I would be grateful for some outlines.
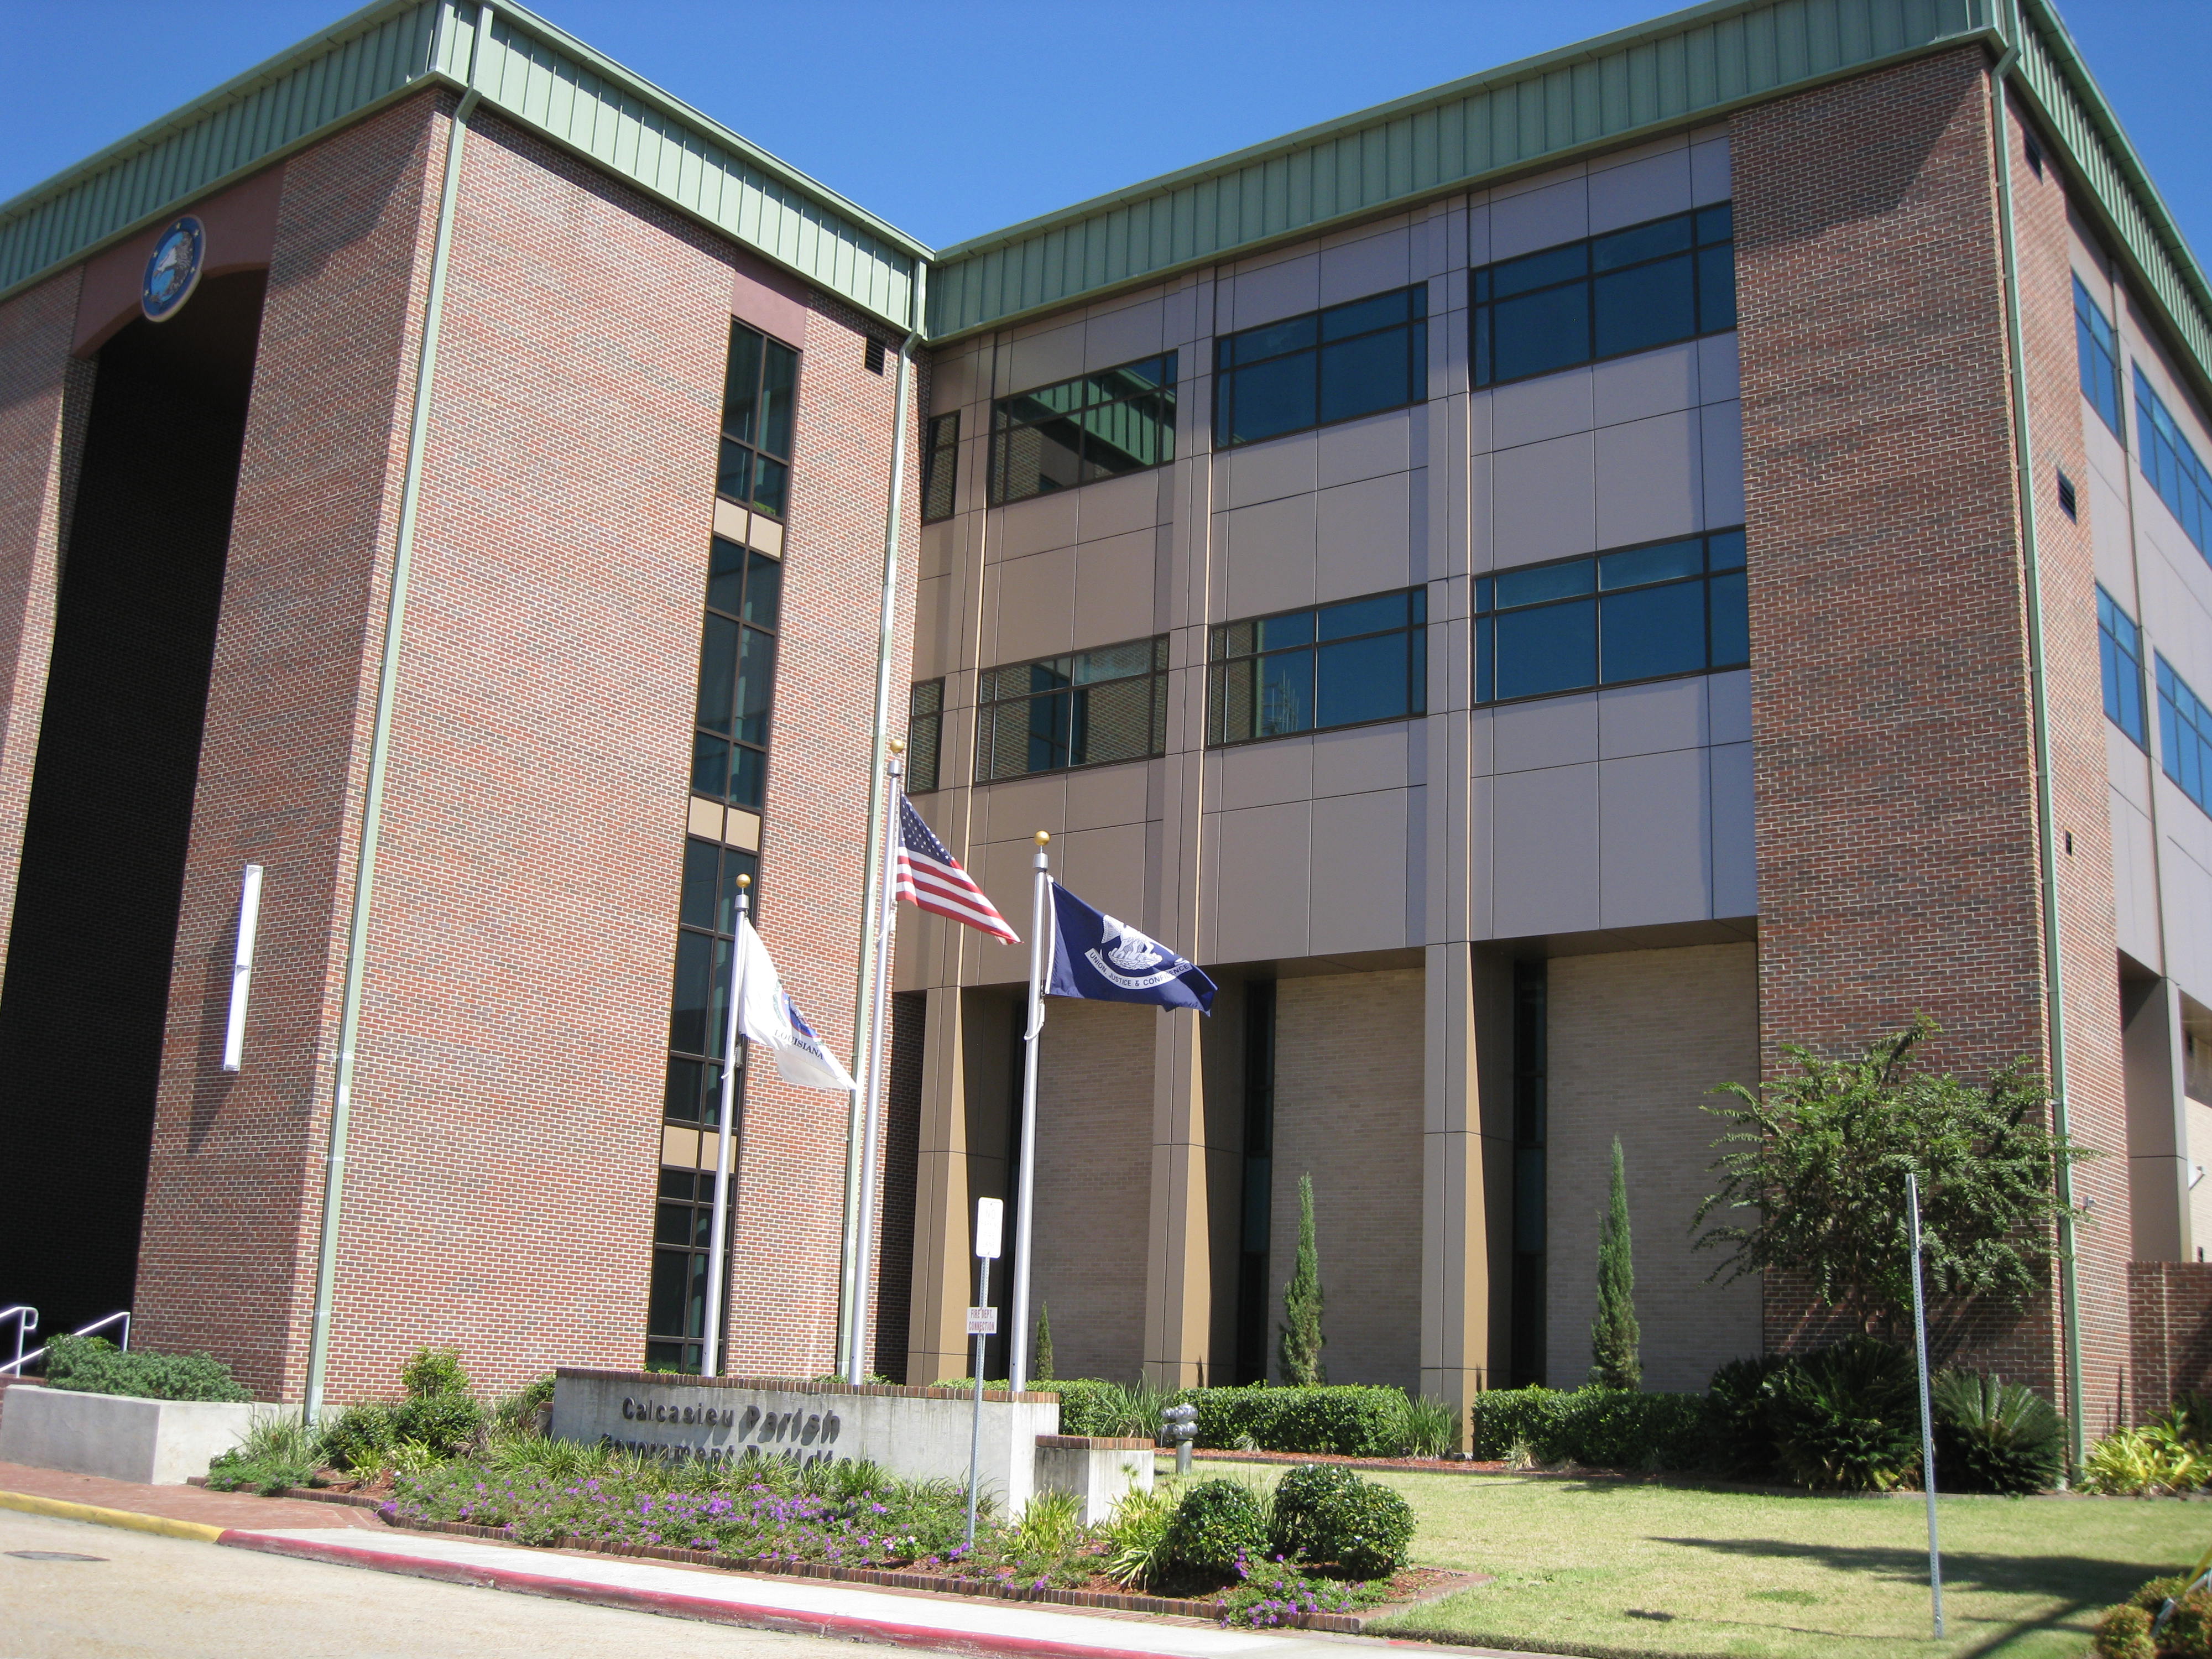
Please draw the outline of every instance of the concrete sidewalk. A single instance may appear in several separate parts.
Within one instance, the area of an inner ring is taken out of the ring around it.
[[[1312,1632],[1226,1630],[1198,1620],[1088,1609],[736,1571],[523,1547],[386,1527],[366,1510],[172,1487],[149,1487],[0,1465],[0,1508],[182,1537],[262,1553],[720,1625],[1015,1659],[1322,1659],[1316,1644],[1421,1649],[1424,1644]],[[1453,1647],[1453,1655],[1536,1659],[1502,1650]]]

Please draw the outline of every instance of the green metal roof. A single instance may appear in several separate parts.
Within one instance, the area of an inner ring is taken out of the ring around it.
[[[932,268],[928,304],[933,337],[949,337],[1062,306],[1084,295],[1141,283],[1538,168],[1723,117],[1732,108],[1805,85],[1990,33],[1992,0],[1717,0],[1329,122],[940,251]]]
[[[910,327],[917,264],[931,262],[927,333],[939,341],[1006,324],[1460,191],[1719,118],[1745,104],[1977,39],[1996,52],[2018,42],[2017,80],[2135,282],[2158,307],[2207,402],[2212,402],[2212,289],[2049,0],[1712,0],[1708,3],[1340,118],[969,240],[938,253],[526,10],[500,3],[477,69],[483,99],[507,118],[878,318]],[[428,85],[461,85],[481,14],[472,0],[380,0],[0,207],[0,297],[159,221],[179,207]]]
[[[462,0],[378,0],[307,40],[0,206],[0,297],[161,219],[181,206],[404,95],[438,83],[458,87],[466,71],[480,9]],[[506,116],[820,286],[902,327],[910,326],[916,265],[928,248],[527,11],[500,3],[477,73],[483,99]]]

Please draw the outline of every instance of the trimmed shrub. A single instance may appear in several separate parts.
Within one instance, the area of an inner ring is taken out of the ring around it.
[[[1712,1374],[1706,1398],[1709,1436],[1709,1462],[1720,1472],[1741,1475],[1766,1475],[1778,1466],[1773,1401],[1766,1384],[1790,1362],[1780,1355],[1762,1355],[1725,1362]]]
[[[1632,1392],[1591,1386],[1570,1392],[1531,1387],[1481,1393],[1471,1407],[1470,1450],[1479,1460],[1504,1460],[1516,1444],[1525,1446],[1542,1463],[1573,1462],[1594,1467],[1643,1469],[1681,1469],[1698,1467],[1708,1457],[1708,1410],[1704,1398],[1691,1395]]]
[[[1224,1578],[1234,1571],[1240,1556],[1260,1552],[1267,1543],[1267,1523],[1260,1499],[1251,1489],[1231,1480],[1212,1480],[1196,1483],[1184,1493],[1169,1522],[1164,1550],[1171,1570],[1194,1577]]]
[[[228,1366],[207,1353],[167,1354],[142,1351],[125,1352],[103,1338],[66,1334],[55,1336],[48,1345],[45,1376],[46,1385],[54,1389],[169,1401],[242,1403],[252,1401],[252,1394],[236,1381]]]
[[[1917,1455],[1917,1376],[1912,1360],[1903,1349],[1870,1336],[1853,1336],[1778,1370],[1765,1386],[1775,1407],[1776,1443],[1781,1463],[1795,1480],[1811,1489],[1887,1492],[1903,1484],[1913,1469]]]
[[[463,1392],[408,1397],[392,1408],[392,1423],[398,1441],[403,1445],[418,1446],[440,1459],[453,1457],[479,1446],[486,1429],[488,1413],[474,1397]]]
[[[2185,1577],[2174,1576],[2149,1580],[2124,1602],[2109,1608],[2100,1620],[2091,1651],[2100,1659],[2159,1659],[2159,1655],[2212,1655],[2212,1594],[2201,1589],[2185,1596]],[[2163,1631],[2152,1634],[2158,1614],[2169,1598],[2180,1597]]]
[[[1334,1559],[1338,1528],[1333,1514],[1342,1499],[1363,1484],[1357,1474],[1340,1465],[1298,1465],[1284,1473],[1275,1489],[1273,1517],[1268,1545],[1271,1553],[1285,1557],[1299,1553],[1314,1560]]]
[[[1931,1392],[1938,1488],[1959,1492],[2022,1495],[2045,1490],[2055,1483],[2063,1468],[2065,1447],[2063,1427],[2053,1407],[2030,1388],[1971,1372],[1953,1370],[1938,1376]]]
[[[1163,1403],[1188,1402],[1198,1406],[1198,1447],[1213,1449],[1235,1449],[1245,1437],[1260,1449],[1295,1453],[1370,1456],[1397,1456],[1402,1445],[1406,1395],[1395,1388],[1358,1385],[1291,1388],[1257,1384],[1248,1387],[1186,1390]]]
[[[1405,1564],[1416,1522],[1409,1503],[1395,1489],[1364,1480],[1336,1507],[1332,1516],[1338,1528],[1334,1553],[1340,1566],[1363,1578],[1384,1577]]]
[[[1287,1470],[1277,1486],[1268,1547],[1277,1556],[1304,1555],[1308,1560],[1332,1562],[1363,1578],[1385,1576],[1403,1564],[1416,1523],[1409,1504],[1395,1490],[1360,1478],[1339,1466],[1306,1465]]]

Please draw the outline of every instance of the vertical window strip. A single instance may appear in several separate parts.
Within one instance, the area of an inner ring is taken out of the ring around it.
[[[1405,719],[1425,712],[1426,655],[1426,588],[1413,588],[1215,626],[1209,631],[1208,740],[1210,747],[1263,740],[1302,732]]]
[[[701,1369],[708,1227],[712,1220],[713,1136],[721,1129],[722,1045],[731,995],[738,874],[757,878],[759,863],[754,854],[702,838],[687,838],[680,890],[663,1109],[665,1130],[647,1322],[647,1364],[696,1372]],[[737,1097],[741,1116],[744,1079],[740,1074]]]
[[[2212,477],[2137,362],[2134,368],[2141,471],[2208,562],[2212,562]]]
[[[719,447],[715,487],[717,495],[781,519],[787,514],[799,357],[795,350],[733,320],[725,386],[721,437]]]
[[[2096,589],[2104,708],[2106,716],[2139,747],[2148,749],[2141,635],[2139,628],[2100,584]]]
[[[2113,325],[2076,276],[2072,283],[2077,327],[2077,355],[2081,390],[2111,431],[2126,445],[2117,336]]]
[[[929,793],[939,787],[945,679],[941,678],[917,683],[911,687],[906,761],[906,789],[908,793]]]
[[[2212,714],[2160,654],[2156,656],[2156,673],[2160,709],[2160,735],[2163,771],[2196,805],[2212,815]]]
[[[979,680],[975,779],[979,783],[1031,774],[1146,758],[1164,753],[1167,636],[1164,635],[1112,647],[985,670]]]
[[[711,539],[695,724],[691,793],[758,812],[763,809],[780,614],[781,562],[719,537]]]
[[[1530,378],[1733,329],[1736,326],[1732,204],[1719,204],[1477,268],[1471,273],[1471,380],[1478,387]]]
[[[956,494],[960,413],[956,410],[929,418],[924,458],[921,516],[923,523],[939,522],[953,515]]]
[[[1512,1181],[1510,1383],[1516,1387],[1547,1382],[1547,1099],[1548,965],[1541,960],[1514,963],[1512,1031],[1513,1177]]]
[[[1216,447],[1226,448],[1338,423],[1427,400],[1426,283],[1422,283],[1240,331],[1217,340],[1214,420]]]
[[[1748,619],[1744,531],[1736,528],[1579,558],[1518,568],[1478,578],[1474,583],[1475,702],[1484,704],[1729,670],[1748,664]]]

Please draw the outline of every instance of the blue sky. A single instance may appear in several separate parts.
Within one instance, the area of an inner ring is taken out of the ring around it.
[[[1109,9],[1054,0],[962,0],[958,4],[828,0],[770,5],[696,0],[538,0],[540,14],[919,238],[939,246],[1308,125],[1656,15],[1654,0],[1127,0]],[[21,191],[344,15],[344,0],[0,0],[0,200]],[[2071,0],[2068,21],[2195,249],[2212,256],[2212,179],[2203,137],[2212,7],[2206,0]]]

